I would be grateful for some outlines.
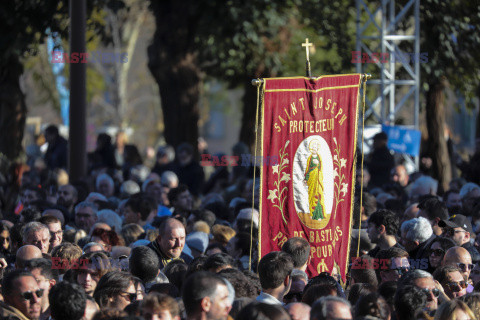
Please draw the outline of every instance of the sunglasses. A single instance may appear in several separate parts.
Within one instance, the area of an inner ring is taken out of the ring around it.
[[[461,291],[463,289],[467,288],[467,283],[464,281],[461,281],[457,282],[452,282],[446,283],[446,287],[448,287],[450,291],[457,292]]]
[[[288,300],[292,300],[294,298],[298,299],[297,300],[297,301],[301,301],[303,296],[303,293],[301,292],[297,292],[295,293],[288,293],[288,294],[284,296],[284,299]]]
[[[441,249],[431,249],[430,251],[430,255],[434,254],[432,255],[439,257],[440,257],[444,255],[445,251]]]
[[[407,273],[409,272],[410,268],[408,267],[399,267],[401,268],[392,269],[390,270],[395,270],[398,274],[398,275],[402,276]]]
[[[422,289],[422,291],[428,296],[426,297],[430,297],[430,293],[432,293],[434,297],[438,297],[440,294],[440,290],[436,288],[430,290],[426,288]]]
[[[465,272],[465,271],[470,270],[472,270],[474,266],[473,264],[457,263],[458,268]]]
[[[41,298],[43,296],[44,290],[45,289],[38,289],[38,290],[33,292],[31,291],[27,291],[20,294],[23,298],[25,300],[30,300],[30,301],[34,298],[34,294],[35,294],[37,298]]]
[[[137,298],[137,293],[122,292],[124,293],[120,294],[124,297],[128,297],[129,301],[132,302],[136,300]]]

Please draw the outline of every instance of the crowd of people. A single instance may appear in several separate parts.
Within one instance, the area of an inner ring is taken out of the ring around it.
[[[81,181],[68,181],[65,177],[67,144],[53,125],[46,129],[47,151],[28,160],[29,168],[21,177],[21,191],[12,210],[2,209],[3,218],[0,222],[0,267],[1,287],[0,319],[53,319],[57,320],[102,319],[233,319],[246,320],[407,319],[478,319],[480,315],[480,234],[480,186],[463,178],[452,180],[448,191],[437,195],[438,183],[424,171],[408,174],[404,165],[396,162],[386,147],[386,137],[383,133],[374,137],[374,148],[355,193],[349,267],[346,277],[326,272],[314,276],[306,273],[311,249],[307,239],[293,236],[283,244],[281,251],[269,253],[259,259],[257,249],[259,184],[251,179],[254,166],[213,166],[195,161],[195,155],[207,152],[204,145],[198,150],[185,142],[177,147],[163,146],[158,148],[153,166],[147,168],[136,146],[125,143],[125,137],[119,134],[114,144],[108,134],[99,134],[96,150],[89,155],[88,177]],[[248,155],[248,147],[240,142],[233,149],[233,155]],[[3,198],[9,186],[1,185]]]

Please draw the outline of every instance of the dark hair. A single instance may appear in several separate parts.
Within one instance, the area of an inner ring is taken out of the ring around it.
[[[436,237],[430,244],[430,249],[434,243],[439,243],[441,247],[445,252],[449,249],[457,245],[455,243],[452,239],[441,237]]]
[[[208,256],[199,256],[195,258],[194,257],[193,261],[189,264],[186,276],[184,277],[187,278],[192,274],[198,271],[203,271],[204,269],[204,265],[206,261],[208,258]]]
[[[250,253],[250,249],[252,241],[251,240],[252,236],[248,233],[244,232],[241,232],[237,234],[236,233],[235,237],[237,240],[236,245],[236,249],[240,249],[241,251],[241,256],[248,256]],[[254,247],[256,243],[256,239],[253,239],[253,245]]]
[[[121,240],[117,234],[114,230],[107,230],[100,228],[95,228],[92,233],[90,239],[94,237],[98,237],[104,242],[108,245],[112,246],[117,246],[121,244]]]
[[[360,297],[355,306],[355,318],[365,316],[370,316],[385,320],[390,319],[390,308],[386,300],[381,296],[377,293],[370,293],[370,294]]]
[[[214,213],[209,210],[204,209],[202,210],[198,210],[195,214],[195,215],[198,221],[199,220],[206,222],[209,226],[211,228],[215,223],[216,217]]]
[[[353,305],[355,305],[359,299],[372,293],[376,293],[376,287],[368,283],[354,283],[350,288],[348,296],[348,301]]]
[[[235,319],[238,320],[289,320],[291,319],[288,313],[281,306],[277,305],[268,304],[255,301],[247,305],[240,311]]]
[[[362,205],[364,208],[364,215],[368,217],[370,217],[371,214],[377,210],[377,203],[376,198],[372,195],[368,193],[363,193]]]
[[[158,283],[151,286],[149,291],[147,292],[150,293],[159,293],[166,294],[174,298],[176,298],[180,296],[180,292],[178,288],[174,285],[170,283]]]
[[[22,277],[31,277],[35,279],[33,275],[28,271],[22,270],[23,269],[18,269],[7,273],[3,278],[2,281],[2,296],[5,297],[12,294],[14,290],[15,284],[14,284],[16,280]]]
[[[226,266],[230,266],[235,267],[236,263],[234,259],[229,255],[224,253],[218,253],[212,255],[208,257],[203,266],[204,270],[209,271],[215,270],[220,267]]]
[[[381,209],[376,211],[369,217],[368,222],[373,224],[378,227],[384,224],[387,235],[396,235],[399,228],[399,220],[397,216],[391,210]]]
[[[50,125],[46,128],[44,132],[46,133],[44,134],[48,134],[52,135],[57,136],[59,135],[59,131],[57,126],[52,124],[53,125]]]
[[[442,220],[447,220],[449,217],[448,209],[445,204],[445,203],[441,201],[436,198],[427,198],[419,203],[418,206],[419,209],[424,211],[427,215],[428,219],[433,220],[436,218],[438,218]]]
[[[158,312],[162,310],[168,310],[170,313],[172,318],[180,315],[180,309],[178,304],[175,299],[168,295],[163,294],[159,293],[153,293],[149,294],[142,300],[140,305],[142,310],[146,308],[152,309]]]
[[[249,279],[240,271],[236,269],[230,268],[229,269],[225,269],[219,272],[218,274],[227,280],[231,283],[235,290],[235,298],[250,298],[255,299],[258,295],[254,287]]]
[[[125,207],[130,207],[134,213],[139,213],[142,221],[146,221],[148,218],[151,212],[157,209],[157,204],[153,198],[143,194],[137,194],[130,197],[125,204]]]
[[[36,258],[38,259],[33,259],[25,261],[25,268],[27,268],[30,272],[34,269],[40,269],[40,274],[49,280],[53,279],[57,281],[58,281],[58,269],[53,269],[52,266],[52,261],[44,258]]]
[[[306,264],[310,255],[310,246],[307,240],[303,238],[299,237],[294,237],[287,240],[282,247],[281,250],[291,255],[293,262],[294,268],[299,268]]]
[[[386,281],[381,284],[378,288],[377,292],[384,298],[385,298],[392,310],[394,309],[394,297],[398,287],[398,282],[396,281]]]
[[[188,265],[184,262],[181,260],[172,260],[171,262],[166,265],[162,271],[169,280],[169,282],[173,284],[180,290],[182,287],[184,279],[188,269]]]
[[[285,281],[286,277],[290,275],[293,269],[293,261],[292,257],[288,254],[284,252],[270,252],[261,259],[258,265],[258,273],[260,278],[260,282],[263,289],[272,289],[280,287],[283,282]]]
[[[23,216],[23,222],[26,224],[30,222],[36,221],[40,220],[42,216],[40,211],[34,208],[26,208],[21,211],[20,215]]]
[[[38,221],[43,224],[46,225],[57,223],[60,223],[60,226],[62,226],[62,224],[60,220],[56,217],[55,216],[45,215],[47,216],[42,216]]]
[[[373,269],[373,260],[374,258],[367,255],[364,255],[358,258],[353,258],[353,263],[350,273],[351,278],[355,280],[356,283],[367,283],[373,286],[378,286],[378,279],[376,274],[375,269]],[[363,267],[363,265],[372,266],[372,267]],[[361,266],[359,267],[352,267],[356,265]]]
[[[443,284],[446,279],[448,278],[448,274],[457,271],[461,273],[460,269],[454,266],[443,266],[441,267],[436,269],[433,274],[433,278],[439,282],[439,283]]]
[[[406,210],[404,202],[400,200],[396,199],[389,199],[385,201],[384,205],[385,209],[389,210],[393,212],[398,216],[402,216],[405,210]]]
[[[180,194],[189,190],[187,186],[183,184],[179,184],[177,188],[173,188],[169,191],[167,196],[169,201],[172,206],[174,202],[175,202],[179,194]]]
[[[321,285],[325,284],[336,287],[338,297],[346,299],[345,293],[340,285],[330,274],[326,272],[323,272],[313,278],[311,278],[307,284],[304,289],[304,293],[308,290],[310,286],[317,285]]]
[[[110,261],[107,255],[100,251],[95,252],[90,252],[82,255],[79,259],[80,263],[85,260],[88,260],[88,265],[84,266],[88,269],[94,269],[97,273],[99,278],[103,277],[107,273],[111,271],[111,266]],[[81,268],[76,269],[72,269],[73,273],[74,282],[78,281],[77,280],[77,276],[85,270]]]
[[[62,281],[51,288],[48,296],[50,303],[51,315],[53,319],[60,320],[66,319],[73,320],[81,320],[84,314],[86,306],[86,295],[82,287],[77,284],[64,281]]]
[[[205,252],[206,253],[211,250],[214,249],[218,249],[223,253],[227,254],[227,251],[224,245],[216,242],[209,244]]]
[[[141,279],[145,283],[153,281],[156,277],[158,273],[160,262],[158,257],[156,253],[150,248],[146,246],[138,246],[132,250],[129,260],[129,267],[131,274]]]
[[[219,276],[213,273],[204,271],[199,271],[189,276],[186,280],[183,285],[182,292],[182,298],[184,303],[185,309],[187,316],[194,314],[197,310],[200,302],[203,298],[208,297],[213,297],[216,293],[218,285],[226,285],[223,279]]]
[[[396,311],[397,319],[408,320],[414,320],[417,318],[415,316],[418,311],[424,308],[427,301],[427,297],[423,291],[415,286],[408,285],[398,289],[395,295],[394,302],[395,309]]]
[[[96,288],[93,295],[96,301],[99,305],[100,309],[110,307],[110,302],[108,298],[112,297],[118,294],[127,290],[130,285],[134,282],[133,276],[126,272],[116,271],[110,271],[100,278]]]
[[[302,298],[302,302],[310,306],[312,306],[314,302],[321,298],[321,297],[328,296],[336,296],[337,292],[336,285],[330,284],[324,283],[326,284],[318,284],[309,286],[308,289],[304,290],[303,296]]]
[[[182,152],[184,151],[193,156],[194,148],[190,143],[184,142],[178,146],[176,151],[177,153],[177,154]]]
[[[210,211],[214,213],[217,219],[228,220],[229,220],[229,213],[230,213],[228,208],[223,202],[217,201],[215,201],[210,203],[205,206],[205,209]]]

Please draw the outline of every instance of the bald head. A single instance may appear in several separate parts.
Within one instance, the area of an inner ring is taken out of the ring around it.
[[[26,245],[21,247],[17,250],[16,257],[16,267],[17,269],[21,269],[25,268],[25,263],[30,260],[39,258],[43,258],[41,250],[37,247],[32,245]]]
[[[469,267],[472,265],[472,259],[470,254],[465,248],[456,246],[451,248],[446,251],[442,265],[445,266],[454,266],[459,268],[464,276],[469,277],[471,269],[473,269]]]
[[[185,244],[185,239],[186,233],[184,225],[179,221],[173,218],[169,218],[160,225],[159,230],[159,235],[157,238],[157,242],[161,250],[164,255],[170,258],[176,258],[180,257],[180,256]]]
[[[285,306],[285,308],[291,317],[292,320],[309,320],[310,318],[310,313],[311,307],[308,305],[304,303],[298,302],[294,302],[296,303],[291,303]]]

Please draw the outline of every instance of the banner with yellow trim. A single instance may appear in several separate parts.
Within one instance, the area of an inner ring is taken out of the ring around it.
[[[302,237],[310,241],[311,251],[307,272],[311,277],[323,272],[340,274],[344,280],[347,268],[350,239],[351,214],[353,206],[355,175],[355,157],[357,130],[357,110],[359,90],[362,78],[361,74],[325,76],[317,78],[278,78],[264,79],[262,90],[261,144],[262,156],[271,160],[261,168],[259,248],[260,257],[272,251],[278,251],[290,237]]]

